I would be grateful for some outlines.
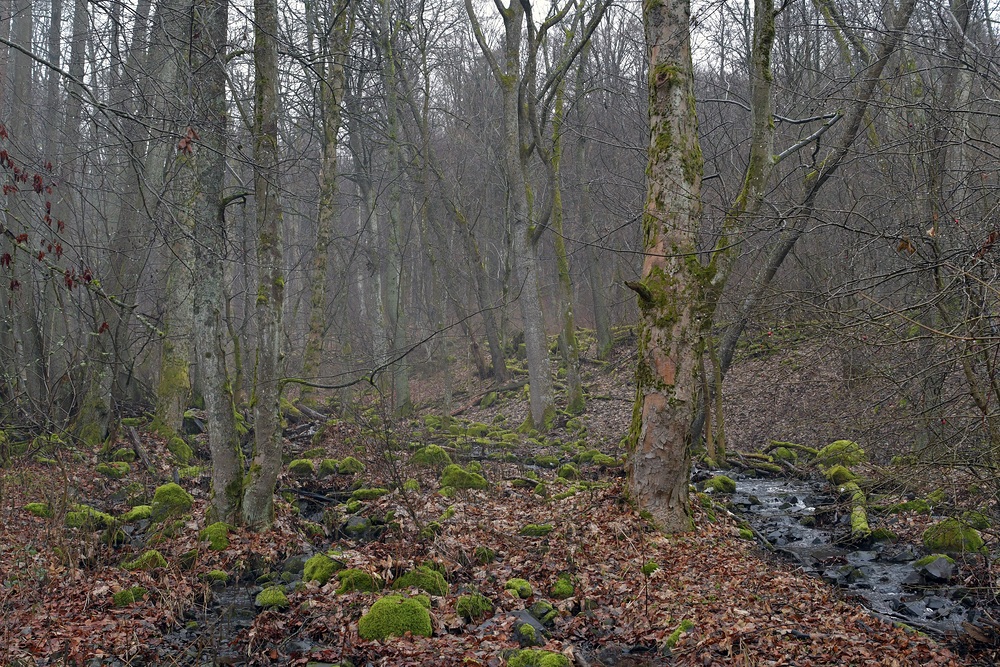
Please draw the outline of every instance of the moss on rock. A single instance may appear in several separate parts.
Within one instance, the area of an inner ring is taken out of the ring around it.
[[[52,518],[52,513],[51,509],[47,503],[32,502],[25,505],[24,509],[35,516],[43,518]]]
[[[839,464],[831,467],[823,473],[824,475],[829,482],[836,486],[842,485],[857,479],[856,475],[845,466]]]
[[[311,477],[315,472],[315,468],[313,462],[308,459],[294,459],[288,465],[288,470],[291,475],[298,477]]]
[[[340,463],[338,460],[330,458],[326,458],[321,461],[318,471],[317,476],[321,478],[327,477],[337,473]]]
[[[923,544],[929,551],[943,553],[979,552],[985,547],[981,535],[977,530],[957,519],[949,518],[932,525],[925,530],[922,536]]]
[[[204,580],[212,583],[224,584],[228,582],[228,573],[223,570],[216,569],[206,572],[202,577]]]
[[[711,491],[716,493],[731,494],[736,491],[736,484],[734,480],[724,475],[718,475],[711,478],[705,482],[705,487],[706,491]]]
[[[478,473],[470,472],[455,464],[451,464],[444,468],[440,482],[440,487],[451,487],[457,489],[488,489],[488,483],[484,477]]]
[[[118,448],[112,455],[112,460],[118,462],[127,462],[125,463],[133,462],[136,458],[136,454],[134,450],[126,448]]]
[[[66,513],[65,518],[65,525],[69,527],[89,529],[96,530],[109,528],[116,524],[114,517],[108,514],[87,506],[77,506],[74,510]]]
[[[829,466],[840,465],[848,467],[863,463],[867,458],[865,452],[858,443],[848,440],[838,440],[822,448],[817,454],[815,462],[820,465]]]
[[[520,578],[511,578],[504,585],[504,589],[512,591],[515,596],[521,599],[527,599],[533,595],[533,590],[531,584],[527,580]]]
[[[359,569],[350,568],[339,572],[337,576],[341,584],[336,591],[338,594],[342,594],[353,591],[370,592],[374,592],[378,591],[380,587],[377,583],[372,575]]]
[[[573,584],[571,576],[567,573],[559,574],[558,580],[552,586],[550,590],[551,596],[556,599],[565,599],[573,596],[575,592],[575,588]]]
[[[554,528],[551,524],[528,524],[520,529],[519,534],[523,536],[536,537],[542,537],[551,533]]]
[[[341,567],[338,562],[323,554],[317,554],[306,561],[304,565],[303,574],[304,581],[314,581],[324,586]]]
[[[412,587],[415,587],[427,593],[437,596],[444,596],[449,594],[449,587],[441,573],[426,566],[422,565],[401,576],[393,582],[392,588],[396,590]]]
[[[123,564],[123,568],[129,570],[142,570],[147,571],[162,567],[167,567],[167,562],[160,552],[154,549],[146,551],[137,558]]]
[[[211,550],[218,551],[222,551],[229,547],[229,542],[228,535],[230,530],[230,526],[224,522],[216,522],[211,524],[202,530],[198,538],[204,541],[208,541]]]
[[[120,479],[126,476],[131,470],[129,464],[125,462],[115,461],[97,464],[96,471],[100,474],[113,479]]]
[[[570,661],[564,654],[554,652],[536,649],[522,649],[515,652],[508,658],[507,663],[508,667],[570,667]]]
[[[442,467],[451,464],[452,460],[447,451],[437,445],[432,444],[419,449],[412,454],[409,461],[413,465],[427,467]]]
[[[352,474],[358,474],[365,471],[365,465],[357,459],[351,456],[348,456],[339,462],[338,469],[338,473],[343,475]]]
[[[177,484],[172,482],[160,486],[155,490],[151,508],[151,519],[155,522],[159,523],[171,518],[179,517],[189,511],[193,504],[193,497]]]
[[[456,602],[456,613],[461,617],[468,621],[472,621],[481,618],[493,610],[494,606],[490,600],[478,592],[468,595],[461,595]]]
[[[188,463],[194,456],[194,452],[188,443],[179,436],[173,435],[167,439],[167,447],[177,462],[183,465]]]
[[[265,609],[280,609],[287,608],[289,604],[287,597],[282,587],[278,586],[265,587],[256,597],[255,602],[256,605]]]
[[[119,521],[127,523],[151,518],[152,511],[152,507],[148,505],[137,505],[119,517]]]
[[[146,589],[140,586],[134,586],[121,590],[113,595],[113,602],[116,607],[125,607],[130,605],[141,599],[147,593]]]
[[[373,500],[388,494],[390,490],[383,488],[369,488],[367,489],[358,489],[354,491],[350,497],[350,500],[355,500],[364,501]]]
[[[403,636],[408,632],[415,636],[429,637],[432,633],[432,626],[429,612],[419,600],[396,595],[388,595],[376,601],[368,612],[359,619],[358,632],[360,637],[369,640],[383,640],[393,636]]]

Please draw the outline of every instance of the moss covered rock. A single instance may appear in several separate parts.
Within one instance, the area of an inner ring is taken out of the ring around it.
[[[568,463],[561,466],[557,472],[557,476],[569,480],[574,480],[579,479],[580,475],[579,467],[571,463]]]
[[[255,598],[256,605],[265,609],[280,609],[287,608],[289,604],[287,597],[282,587],[276,586],[264,588]]]
[[[229,547],[229,542],[228,535],[230,530],[230,526],[223,522],[215,522],[202,530],[199,537],[202,541],[208,541],[211,550],[218,551],[222,551]]]
[[[536,649],[522,649],[515,652],[508,658],[507,663],[508,667],[570,667],[570,661],[564,654],[554,652]]]
[[[736,484],[734,480],[724,475],[718,475],[711,478],[705,482],[705,487],[706,491],[711,491],[716,493],[729,494],[736,492]]]
[[[533,589],[531,585],[527,580],[520,578],[511,578],[504,585],[504,590],[510,590],[517,597],[521,599],[527,599],[533,595]]]
[[[194,456],[194,452],[188,443],[179,436],[173,435],[167,439],[167,447],[177,462],[183,465],[187,464]]]
[[[449,587],[441,573],[426,566],[420,566],[396,579],[393,583],[392,588],[397,590],[411,587],[415,587],[427,593],[437,596],[444,596],[449,594]]]
[[[496,558],[496,551],[486,546],[476,546],[473,552],[473,556],[476,562],[483,566],[493,562]]]
[[[206,572],[202,577],[204,580],[214,584],[224,584],[228,582],[228,573],[223,570],[216,569]]]
[[[388,494],[390,490],[383,488],[369,488],[367,489],[358,489],[354,491],[350,497],[350,500],[355,500],[364,501],[373,500]]]
[[[565,599],[573,596],[575,592],[575,588],[573,584],[571,576],[567,573],[559,574],[558,580],[552,586],[550,590],[551,596],[556,599]]]
[[[488,489],[488,483],[484,477],[477,473],[469,471],[455,464],[451,464],[444,468],[440,482],[440,487],[451,487],[457,489]]]
[[[115,521],[114,517],[108,514],[87,506],[76,506],[74,510],[66,513],[65,518],[65,525],[69,527],[97,530],[109,528],[115,525]]]
[[[831,467],[823,473],[824,475],[831,484],[838,486],[848,483],[857,479],[856,475],[844,466],[839,464]]]
[[[151,517],[152,511],[152,507],[149,505],[137,505],[119,517],[119,521],[126,523],[148,519]]]
[[[358,633],[361,638],[369,640],[383,640],[393,636],[403,636],[408,632],[415,636],[429,637],[433,633],[429,611],[419,600],[396,595],[390,595],[377,600],[368,612],[359,619]]]
[[[456,613],[461,617],[468,621],[478,620],[493,610],[494,606],[491,601],[480,593],[474,593],[469,595],[460,595],[456,603]]]
[[[97,465],[96,471],[100,474],[113,479],[120,479],[124,477],[129,473],[131,469],[128,463],[116,461],[102,463]]]
[[[112,455],[112,460],[118,462],[127,462],[125,463],[133,462],[136,458],[136,454],[134,450],[126,448],[118,448]]]
[[[288,465],[288,469],[289,473],[296,477],[311,477],[315,472],[315,468],[313,462],[308,459],[294,459]]]
[[[957,519],[949,518],[932,525],[925,530],[922,536],[923,545],[930,551],[938,553],[950,553],[979,552],[985,547],[981,535],[977,530]]]
[[[326,458],[321,461],[317,475],[321,478],[327,477],[337,473],[340,462],[338,460],[330,458]]]
[[[820,465],[828,466],[841,465],[846,467],[850,467],[864,462],[867,458],[865,453],[858,443],[848,440],[838,440],[822,448],[817,454],[815,462]]]
[[[32,502],[25,505],[24,509],[35,516],[43,518],[52,518],[52,513],[51,509],[47,503]]]
[[[314,581],[324,586],[341,567],[338,562],[323,554],[317,554],[306,561],[304,565],[303,574],[304,581]]]
[[[113,596],[113,602],[116,607],[125,607],[133,604],[147,594],[147,590],[140,586],[133,586],[117,592]]]
[[[520,529],[519,534],[523,536],[538,537],[542,537],[551,533],[554,528],[551,524],[528,524]]]
[[[172,482],[160,486],[155,490],[151,508],[151,519],[155,522],[162,522],[169,519],[181,516],[189,511],[193,504],[193,497],[177,484]]]
[[[430,467],[442,467],[451,464],[452,460],[447,451],[437,445],[432,444],[419,449],[412,454],[410,458],[410,463],[417,466]]]
[[[151,570],[162,567],[167,567],[167,560],[157,550],[152,549],[145,552],[137,558],[131,561],[124,563],[123,567],[128,570]]]
[[[351,456],[348,456],[338,463],[338,473],[343,475],[352,474],[358,474],[364,472],[365,468],[364,464],[357,459]]]
[[[340,585],[336,592],[342,594],[353,591],[370,592],[377,592],[380,588],[372,575],[359,569],[352,568],[340,571],[337,575]]]

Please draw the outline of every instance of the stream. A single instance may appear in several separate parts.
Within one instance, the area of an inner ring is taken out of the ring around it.
[[[790,479],[735,476],[729,473],[738,486],[730,501],[735,510],[781,554],[794,560],[806,571],[840,587],[853,600],[886,620],[908,624],[922,631],[942,635],[964,635],[963,623],[975,623],[980,614],[979,601],[972,590],[956,584],[960,562],[951,574],[946,566],[917,569],[912,563],[926,554],[911,546],[884,542],[857,546],[838,541],[849,529],[849,515],[831,494],[827,485],[819,482]]]

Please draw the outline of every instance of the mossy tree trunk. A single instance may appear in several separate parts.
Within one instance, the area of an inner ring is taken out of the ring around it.
[[[199,363],[201,383],[209,425],[209,443],[212,461],[212,496],[210,513],[213,520],[239,523],[243,489],[242,484],[243,462],[235,427],[233,395],[227,370],[223,341],[226,330],[222,315],[226,302],[224,291],[224,261],[226,250],[226,221],[223,191],[225,176],[226,136],[228,109],[226,97],[226,52],[228,21],[228,0],[208,0],[193,7],[191,46],[185,70],[192,108],[191,126],[178,150],[180,160],[189,163],[181,168],[192,168],[194,189],[190,194],[194,219],[195,257],[199,278],[195,283],[193,304],[195,349]]]
[[[337,175],[338,165],[337,158],[345,85],[345,68],[348,46],[353,29],[353,4],[342,0],[333,0],[327,8],[330,25],[324,30],[326,37],[321,42],[321,59],[318,82],[322,137],[320,173],[320,197],[317,218],[317,235],[309,274],[310,292],[308,328],[302,366],[302,376],[307,380],[315,381],[324,354],[324,337],[327,326],[327,273],[330,243],[333,237],[336,219]],[[307,385],[301,388],[300,399],[307,400],[313,389]]]
[[[281,466],[282,431],[280,421],[282,315],[285,284],[282,247],[283,219],[279,198],[278,97],[278,69],[275,37],[278,33],[278,14],[275,0],[254,0],[254,44],[253,55],[255,70],[254,150],[254,189],[256,202],[258,281],[256,305],[257,325],[257,360],[254,389],[254,447],[252,459],[244,481],[245,491],[242,503],[243,524],[256,529],[268,529],[274,521],[273,503],[275,482]]]
[[[690,0],[648,0],[643,7],[647,55],[649,59],[649,113],[650,137],[647,170],[647,193],[643,221],[644,258],[641,281],[630,285],[638,294],[640,312],[637,392],[630,435],[629,494],[641,509],[649,512],[658,526],[671,533],[691,529],[688,489],[690,473],[690,428],[696,405],[699,341],[706,312],[705,289],[711,274],[699,261],[696,242],[702,216],[700,197],[703,163],[698,141],[689,26]]]

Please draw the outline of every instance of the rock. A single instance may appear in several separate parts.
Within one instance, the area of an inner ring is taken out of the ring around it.
[[[348,536],[360,539],[372,526],[371,520],[365,517],[355,515],[348,518],[342,529]]]
[[[984,544],[981,535],[977,530],[954,518],[948,518],[932,525],[925,530],[922,537],[924,545],[929,551],[939,553],[953,553],[976,552],[983,550]]]
[[[362,616],[358,625],[358,633],[363,639],[374,640],[383,640],[392,636],[403,636],[408,632],[416,636],[428,637],[432,635],[432,627],[429,611],[419,598],[405,598],[400,595],[390,595],[380,599],[374,603],[368,613]]]
[[[942,554],[932,554],[913,563],[913,567],[922,575],[930,581],[939,582],[947,582],[954,576],[956,569],[955,561],[951,558]]]
[[[925,587],[926,585],[925,581],[921,574],[915,571],[909,573],[899,581],[902,587],[911,589]]]
[[[918,601],[912,601],[908,602],[898,601],[893,605],[893,610],[899,613],[912,618],[920,618],[925,616],[927,609],[922,599]]]
[[[189,511],[193,504],[193,497],[177,484],[172,482],[160,486],[155,490],[151,508],[151,513],[150,517],[153,522],[159,523],[171,518],[179,517]]]
[[[733,494],[736,490],[736,484],[734,480],[724,475],[718,475],[705,482],[705,491],[723,494]]]
[[[906,548],[892,555],[884,555],[882,558],[883,561],[893,563],[906,563],[914,561],[918,556],[911,548]]]
[[[513,611],[515,633],[519,642],[523,646],[541,646],[545,644],[547,640],[547,632],[544,626],[526,610],[521,610]]]
[[[547,627],[552,627],[554,620],[558,615],[558,610],[555,609],[552,604],[544,600],[539,600],[532,604],[529,609],[529,613],[542,624]]]

